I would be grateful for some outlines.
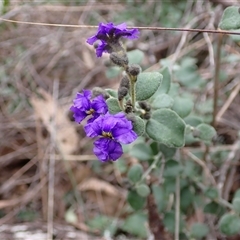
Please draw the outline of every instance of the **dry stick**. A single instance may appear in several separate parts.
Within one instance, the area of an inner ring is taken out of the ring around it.
[[[226,111],[231,104],[232,102],[238,94],[240,90],[240,82],[235,86],[234,90],[233,90],[225,103],[217,114],[216,117],[216,122],[219,122]]]
[[[216,125],[216,121],[217,109],[218,98],[219,88],[219,76],[221,60],[221,49],[223,36],[222,34],[218,36],[217,50],[216,57],[216,62],[214,78],[214,91],[213,102],[214,100],[213,107],[213,118],[212,125],[215,129]]]
[[[193,29],[179,28],[175,28],[157,27],[140,27],[136,26],[134,27],[128,27],[128,29],[135,29],[146,30],[159,31],[163,30],[164,31],[181,31],[196,32],[200,32],[205,33],[203,32],[210,33],[229,34],[234,35],[240,35],[240,32],[231,31],[221,30],[217,30],[199,29]],[[0,17],[0,21],[10,22],[15,23],[23,24],[36,25],[44,26],[61,27],[81,28],[86,28],[93,29],[98,28],[98,26],[88,25],[79,25],[61,24],[52,24],[46,23],[34,22],[18,21],[1,18]]]
[[[236,154],[239,150],[240,146],[240,140],[237,140],[234,145],[233,149],[232,150],[228,155],[228,157],[226,161],[224,163],[220,170],[219,178],[218,183],[218,187],[220,194],[220,196],[222,196],[222,192],[225,180],[226,180],[227,173],[230,166],[231,166],[230,163],[235,157],[236,159]]]
[[[48,194],[48,213],[47,232],[47,238],[48,240],[52,240],[53,238],[53,223],[54,203],[54,194],[55,166],[55,159],[56,139],[56,124],[55,120],[56,112],[56,108],[54,108],[53,112],[52,121],[51,121],[53,132],[52,130],[51,139],[51,152],[49,164],[49,175]],[[53,99],[56,101],[58,98],[59,82],[58,80],[54,80],[53,87]]]
[[[210,171],[203,160],[200,159],[193,154],[188,150],[186,149],[181,150],[183,151],[183,153],[187,154],[191,159],[202,167],[206,175],[209,179],[211,183],[215,186],[216,186],[216,184],[215,180]]]

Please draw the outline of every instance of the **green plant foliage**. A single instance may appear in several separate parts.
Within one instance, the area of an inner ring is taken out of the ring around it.
[[[133,183],[136,183],[141,180],[143,173],[143,169],[142,165],[138,164],[134,164],[136,165],[131,166],[128,172],[127,176],[129,180]]]
[[[126,232],[138,237],[142,238],[146,238],[147,236],[147,232],[146,225],[147,219],[146,215],[140,213],[136,213],[127,217],[127,218],[124,222],[121,228],[122,230],[126,231]]]
[[[110,96],[114,98],[117,98],[118,96],[117,91],[112,89],[105,89]]]
[[[73,223],[73,224],[78,222],[78,218],[75,212],[74,213],[74,209],[70,208],[65,212],[65,221],[69,223]]]
[[[140,64],[142,61],[144,57],[144,53],[140,50],[136,49],[137,50],[134,50],[127,52],[128,59],[130,64]]]
[[[207,213],[220,216],[221,215],[225,212],[225,210],[222,206],[215,202],[211,202],[205,205],[203,211],[204,209],[204,213]]]
[[[197,73],[196,59],[188,57],[186,57],[181,61],[179,69],[174,73],[174,74],[176,78],[179,82],[181,84],[184,86],[188,87],[190,89],[196,89],[202,86],[203,85],[203,81],[198,72]]]
[[[170,71],[168,67],[166,67],[164,68],[159,71],[163,76],[162,84],[161,85],[157,91],[157,94],[166,93],[168,93],[170,89],[171,85],[171,75]]]
[[[240,30],[240,20],[239,7],[235,6],[231,6],[231,7],[226,8],[223,13],[222,17],[219,24],[219,28],[222,30]]]
[[[209,229],[207,225],[203,223],[194,223],[191,227],[190,231],[190,235],[194,238],[198,239],[202,239],[203,237],[207,236],[208,232],[209,234]]]
[[[141,184],[136,186],[136,190],[139,196],[143,197],[147,197],[150,193],[150,188],[145,184]]]
[[[108,107],[109,113],[114,114],[115,114],[122,111],[120,107],[119,108],[118,99],[111,97],[106,100]]]
[[[128,168],[126,163],[125,159],[120,158],[120,159],[117,160],[119,161],[115,161],[114,164],[115,169],[121,173],[122,175],[122,173],[126,173]]]
[[[180,206],[182,211],[184,211],[188,210],[188,209],[193,202],[194,200],[194,195],[192,189],[188,186],[181,189],[180,200]]]
[[[182,97],[175,97],[174,99],[174,103],[172,107],[172,111],[173,110],[182,118],[184,118],[188,116],[191,112],[194,104],[193,103],[191,99],[190,98]]]
[[[134,145],[130,151],[129,150],[129,155],[130,155],[137,158],[138,160],[142,161],[146,161],[150,160],[153,156],[152,150],[150,146],[147,144],[140,142],[141,143],[134,144]]]
[[[163,187],[156,184],[153,184],[152,186],[152,190],[156,205],[157,205],[157,208],[159,212],[163,212],[166,208],[168,203],[168,195],[165,191]]]
[[[184,140],[185,124],[183,120],[173,111],[169,109],[160,109],[153,112],[152,117],[147,123],[146,126],[146,131],[149,137],[156,141],[157,141],[164,144],[169,147],[177,147],[175,148],[182,147],[184,144]]]
[[[219,194],[218,189],[217,189],[213,187],[208,187],[204,192],[205,196],[206,196],[211,199],[214,200],[218,198],[219,196]]]
[[[164,156],[165,160],[167,160],[173,157],[174,157],[174,156],[176,152],[176,148],[167,147],[167,146],[163,144],[159,144],[159,149]]]
[[[219,222],[219,227],[221,232],[226,235],[229,236],[231,236],[240,233],[240,220],[239,216],[238,216],[231,214],[227,213],[222,216]]]
[[[179,175],[182,170],[182,166],[181,165],[178,161],[174,160],[168,160],[165,165],[164,173],[163,176],[166,177],[170,177],[174,178]]]
[[[139,196],[137,192],[134,190],[130,190],[128,193],[127,200],[129,204],[134,210],[138,210],[142,209],[145,205],[146,201],[146,198]]]
[[[213,137],[216,136],[216,130],[211,126],[207,124],[203,123],[199,125],[194,129],[193,136],[202,140],[206,142],[208,142],[212,141]]]
[[[157,90],[161,84],[163,76],[158,72],[143,72],[138,75],[138,78],[136,84],[136,99],[137,101],[141,101],[149,99]]]
[[[103,215],[98,215],[92,219],[88,221],[87,220],[87,224],[91,229],[101,231],[99,232],[103,232],[107,230],[111,233],[111,235],[112,237],[115,233],[118,227],[112,224],[114,220],[113,218]]]
[[[135,118],[133,122],[133,129],[137,134],[139,136],[143,135],[145,132],[145,123],[143,119],[137,116],[135,116]]]
[[[240,189],[239,189],[235,192],[234,197],[232,203],[234,211],[237,213],[240,213]]]
[[[153,109],[164,108],[171,108],[173,105],[174,101],[172,97],[167,94],[163,93],[161,94],[160,94],[156,96],[151,104],[151,105]]]
[[[174,233],[175,231],[175,212],[171,211],[170,212],[166,212],[164,215],[163,222],[164,226],[166,227],[169,232]],[[179,225],[180,232],[182,231],[185,226],[185,222],[182,217],[183,216],[180,216],[180,220]]]
[[[108,68],[105,73],[107,78],[109,79],[114,78],[118,76],[120,74],[121,70],[118,66],[112,66]]]

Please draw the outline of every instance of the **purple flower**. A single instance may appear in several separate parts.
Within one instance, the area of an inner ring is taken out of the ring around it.
[[[76,122],[80,123],[82,121],[88,116],[91,115],[92,117],[87,122],[91,122],[102,114],[103,114],[107,113],[108,109],[106,102],[102,95],[97,96],[93,99],[91,99],[92,94],[90,90],[83,90],[83,93],[77,93],[76,97],[73,101],[73,104],[70,109],[74,114],[73,116]]]
[[[139,34],[139,30],[137,29],[127,29],[127,27],[126,23],[123,23],[118,25],[114,25],[112,22],[105,24],[100,22],[97,33],[93,36],[87,39],[87,44],[88,42],[91,46],[92,45],[98,40],[100,40],[100,44],[98,46],[96,50],[96,53],[97,57],[101,57],[103,52],[106,52],[111,53],[114,49],[114,45],[119,47],[118,40],[122,37],[130,39],[134,39],[138,38]]]
[[[94,142],[94,147],[93,151],[100,160],[104,162],[111,160],[117,160],[123,153],[122,147],[120,143],[127,144],[131,143],[136,140],[137,134],[132,130],[133,126],[131,121],[130,121],[125,117],[124,113],[120,113],[113,115],[107,113],[106,115],[102,115],[92,122],[87,124],[84,128],[86,133],[88,137],[95,137],[99,136],[101,137]]]

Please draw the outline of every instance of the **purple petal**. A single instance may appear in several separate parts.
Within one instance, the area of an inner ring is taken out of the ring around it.
[[[122,156],[123,152],[121,144],[111,139],[104,138],[100,138],[94,142],[94,147],[93,151],[94,153],[98,158],[100,160],[104,162],[111,160],[116,160]]]
[[[87,115],[85,111],[81,111],[81,110],[73,106],[69,109],[74,113],[73,115],[75,122],[80,123],[81,123],[84,118],[86,118]]]
[[[108,109],[108,107],[106,103],[106,101],[102,95],[100,95],[96,97],[92,100],[92,107],[95,111],[96,113],[103,114],[107,113]]]
[[[88,38],[86,42],[91,45],[95,44],[93,43],[95,42],[99,39],[95,36],[97,35],[95,35],[93,36],[89,38]]]

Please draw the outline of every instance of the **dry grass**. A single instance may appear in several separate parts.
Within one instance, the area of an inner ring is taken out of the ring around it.
[[[78,220],[78,224],[72,224],[77,228],[86,232],[91,232],[84,222],[99,211],[112,216],[119,216],[119,210],[124,204],[124,185],[122,175],[111,165],[97,166],[94,162],[95,158],[92,154],[91,143],[84,135],[81,127],[73,123],[69,114],[69,107],[77,91],[95,86],[114,87],[119,79],[109,81],[104,74],[106,68],[102,59],[97,59],[93,49],[85,43],[87,37],[91,36],[94,30],[16,24],[1,22],[0,29],[0,140],[0,165],[1,169],[0,180],[0,224],[14,224],[19,222],[38,221],[48,222],[46,231],[50,240],[55,228],[55,222],[66,221],[66,213],[72,206]],[[214,50],[218,36],[209,34],[160,32],[142,31],[140,40],[134,43],[136,47],[143,50],[146,54],[144,65],[153,69],[160,69],[159,59],[168,57],[175,63],[188,54],[198,59],[199,72],[208,84],[204,92],[196,91],[198,104],[213,97],[214,91],[213,79],[215,64]],[[224,196],[228,198],[232,191],[239,187],[239,165],[230,166],[230,159],[235,158],[236,164],[239,159],[239,149],[235,148],[237,137],[236,132],[240,130],[239,89],[239,62],[221,63],[221,67],[228,76],[226,81],[220,83],[219,96],[223,103],[217,110],[216,118],[218,133],[223,139],[223,143],[230,145],[231,153],[220,171],[226,178],[216,177],[217,182],[228,187],[223,190]],[[109,21],[116,15],[125,11],[126,5],[120,1],[112,3],[101,1],[97,5],[89,0],[86,5],[77,7],[58,5],[59,6],[47,5],[36,6],[32,4],[22,5],[14,3],[2,17],[22,21],[71,24],[84,24],[91,23],[93,18],[98,21]],[[187,0],[184,18],[179,22],[179,27],[203,28],[214,29],[222,13],[223,4],[216,4],[212,13],[210,9],[210,3],[203,4],[198,0],[196,4]],[[226,37],[222,48],[226,55],[233,53],[239,55],[239,47]],[[147,1],[145,8],[150,10],[154,2]],[[97,184],[96,178],[101,179],[101,188]],[[158,22],[152,22],[150,26],[158,26]],[[192,13],[196,16],[187,21]],[[208,160],[207,167],[212,167]],[[96,179],[93,184],[89,179]],[[229,172],[230,167],[235,170]],[[26,214],[21,217],[20,212]],[[100,172],[93,170],[99,168]],[[36,214],[31,217],[32,212]]]

